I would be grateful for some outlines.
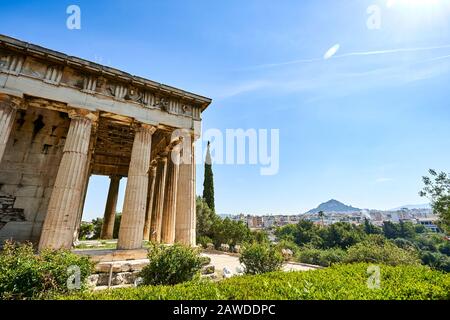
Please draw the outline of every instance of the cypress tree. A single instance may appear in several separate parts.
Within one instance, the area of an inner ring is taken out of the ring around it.
[[[203,184],[203,198],[211,210],[215,211],[214,196],[214,184],[213,179],[212,164],[210,152],[210,142],[208,141],[206,157],[205,162],[204,183]]]

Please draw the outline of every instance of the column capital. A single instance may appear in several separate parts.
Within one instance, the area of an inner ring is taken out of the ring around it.
[[[26,109],[25,108],[24,103],[24,99],[19,97],[6,94],[2,93],[0,93],[0,106],[17,110],[17,109],[22,108]]]
[[[98,115],[88,110],[84,109],[70,109],[68,112],[69,117],[72,119],[86,119],[91,121],[92,122],[96,122],[98,119]]]
[[[178,146],[183,142],[184,138],[183,136],[179,136],[174,138],[173,138],[171,142],[167,145],[164,151],[165,152],[171,152],[175,149],[181,149]]]
[[[120,175],[112,174],[114,175],[110,175],[109,178],[112,180],[119,180],[119,182],[122,178],[122,176]]]
[[[138,122],[134,122],[132,125],[132,127],[136,132],[141,131],[146,131],[152,135],[156,132],[157,128],[156,126],[148,124]]]

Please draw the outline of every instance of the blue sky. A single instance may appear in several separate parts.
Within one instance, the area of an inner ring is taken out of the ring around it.
[[[428,168],[449,171],[450,147],[450,1],[446,0],[376,0],[270,1],[266,0],[192,1],[2,1],[0,15],[0,33],[104,64],[213,98],[214,102],[203,115],[203,128],[280,129],[280,171],[275,176],[261,176],[258,165],[214,165],[216,203],[217,213],[279,213],[296,214],[316,206],[321,202],[334,198],[357,207],[387,209],[402,205],[427,202],[418,196],[422,177]],[[84,219],[102,215],[108,187],[108,178],[94,176],[90,182]],[[81,7],[81,30],[66,29],[66,9],[71,3]],[[380,13],[380,29],[368,29],[367,24],[370,15],[366,11],[370,5],[377,5]],[[197,193],[202,193],[203,169],[200,165],[197,169]],[[338,44],[340,49],[328,61],[323,58],[328,49]],[[122,182],[121,199],[125,189]]]

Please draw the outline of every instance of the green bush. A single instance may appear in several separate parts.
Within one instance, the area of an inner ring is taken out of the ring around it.
[[[298,251],[296,257],[298,262],[316,265],[327,267],[333,264],[342,262],[346,256],[346,252],[339,248],[331,249],[327,249],[323,250],[309,247],[304,247]]]
[[[380,289],[372,289],[368,287],[368,264],[353,264],[351,265],[337,265],[324,269],[302,272],[276,272],[260,275],[235,277],[220,282],[202,281],[196,281],[188,282],[174,286],[148,286],[81,293],[76,295],[59,297],[63,299],[86,299],[99,300],[103,299],[126,300],[227,300],[342,300],[430,300],[450,300],[450,274],[432,270],[423,266],[388,266],[380,265]]]
[[[262,230],[255,230],[257,231],[252,231],[250,237],[253,242],[262,243],[270,243],[269,237],[266,231]]]
[[[417,252],[414,250],[406,250],[398,247],[389,241],[378,238],[377,242],[372,239],[361,242],[349,248],[346,255],[344,262],[349,263],[361,262],[380,263],[390,265],[418,265],[420,262]]]
[[[207,248],[208,243],[213,243],[213,240],[210,238],[206,236],[199,236],[197,239],[197,244],[201,245],[203,248]]]
[[[37,298],[56,293],[66,293],[70,291],[67,285],[70,274],[69,267],[76,266],[80,269],[80,278],[81,290],[86,289],[86,285],[85,281],[91,273],[93,269],[93,265],[87,257],[82,257],[65,250],[45,250],[38,255],[34,253],[32,244],[28,243],[24,244],[15,244],[11,242],[6,242],[0,254],[0,299],[26,299]]]
[[[90,222],[86,222],[82,221],[80,225],[80,227],[78,237],[81,240],[86,240],[91,239],[92,236],[94,232],[94,225]]]
[[[212,237],[215,247],[218,248],[223,244],[227,244],[231,246],[239,245],[243,243],[251,240],[251,232],[247,225],[240,221],[235,221],[228,218],[222,219],[220,218],[215,220],[214,224],[212,227],[213,233]]]
[[[277,248],[270,246],[270,244],[266,243],[261,244],[257,243],[254,243],[245,245],[242,251],[239,259],[240,263],[244,264],[246,274],[260,274],[268,272],[276,271],[281,269],[284,259],[281,253]]]
[[[144,285],[172,285],[191,280],[198,274],[205,260],[200,256],[198,251],[199,250],[178,244],[169,246],[151,243],[148,255],[150,261],[148,265],[144,267],[140,273]]]
[[[440,253],[444,254],[448,256],[450,256],[450,241],[446,240],[445,241],[445,242],[440,245],[438,249]]]
[[[288,249],[292,251],[294,256],[296,255],[299,250],[299,248],[296,244],[296,243],[290,240],[283,239],[276,244],[277,249],[281,251],[283,249]]]
[[[343,222],[338,222],[319,230],[319,234],[322,240],[322,244],[321,247],[325,249],[330,248],[334,248],[338,247],[344,249],[349,247],[364,240],[366,236],[362,226],[357,226],[349,223]]]
[[[202,256],[200,257],[201,265],[202,266],[206,266],[210,264],[211,262],[211,258],[207,256]]]
[[[421,257],[422,263],[429,266],[434,269],[443,271],[448,272],[450,272],[450,257],[446,255],[436,252],[422,251],[420,255]]]
[[[402,238],[398,238],[392,241],[398,247],[402,249],[409,250],[414,250],[416,249],[416,245],[411,241],[407,239]]]

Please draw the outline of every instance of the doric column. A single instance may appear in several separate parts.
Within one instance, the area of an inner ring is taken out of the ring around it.
[[[136,249],[142,247],[143,233],[145,219],[148,185],[148,169],[150,164],[151,146],[152,136],[156,129],[155,127],[147,125],[140,125],[136,130],[129,169],[123,209],[121,223],[119,231],[119,237],[117,247],[119,249]]]
[[[88,153],[92,123],[97,118],[94,114],[78,110],[70,112],[71,122],[64,147],[62,159],[60,164],[50,200],[46,217],[43,226],[39,245],[39,249],[51,248],[53,249],[64,248],[69,249],[72,245],[74,231],[76,227],[78,212],[82,197],[83,188],[86,176],[85,174],[88,163]]]
[[[75,226],[73,241],[75,246],[78,239],[79,241],[79,234],[82,221],[84,207],[85,205],[87,194],[90,178],[92,173],[93,159],[93,153],[95,149],[96,137],[96,133],[98,125],[98,122],[93,122],[91,129],[91,136],[89,149],[88,154],[88,164],[85,171],[85,181],[82,193],[82,200],[78,212],[76,227]]]
[[[157,168],[155,185],[154,196],[151,221],[150,238],[152,241],[159,242],[161,241],[161,234],[162,218],[164,199],[165,187],[165,183],[167,167],[167,153],[160,155],[157,159]]]
[[[195,165],[194,146],[193,142],[184,141],[183,146],[184,146],[181,151],[181,156],[182,160],[179,166],[179,172],[177,196],[176,217],[175,242],[186,245],[195,246],[196,242],[196,235],[195,231],[196,227],[195,189]]]
[[[149,184],[147,200],[146,218],[144,226],[144,232],[143,236],[144,240],[150,240],[150,232],[151,226],[152,210],[153,206],[155,185],[156,177],[156,164],[151,166],[149,170]]]
[[[85,177],[84,182],[85,180],[84,186],[82,192],[81,200],[77,215],[77,218],[74,233],[73,240],[73,244],[76,245],[76,243],[79,239],[79,233],[81,225],[83,212],[84,207],[86,199],[88,186],[91,174],[90,175],[89,165],[86,166],[89,168],[87,168]],[[88,157],[89,159],[89,154]]]
[[[170,153],[172,155],[168,157],[165,190],[162,221],[161,238],[161,242],[168,244],[173,244],[175,240],[176,207],[177,196],[178,178],[179,172],[180,150],[179,146],[175,146]]]
[[[191,219],[190,240],[190,245],[192,246],[196,246],[196,230],[197,226],[196,205],[196,173],[195,150],[195,141],[200,137],[196,136],[198,137],[194,137],[191,154],[192,160],[192,168],[191,183],[192,187],[191,202],[191,210],[190,208],[191,215]]]
[[[20,102],[20,99],[4,94],[0,94],[0,163],[2,159],[6,148],[6,146],[13,128],[17,107]]]
[[[110,176],[110,184],[105,209],[103,222],[101,234],[101,239],[113,239],[113,233],[115,220],[117,200],[118,198],[119,189],[121,177],[116,175],[112,175],[114,176]]]

